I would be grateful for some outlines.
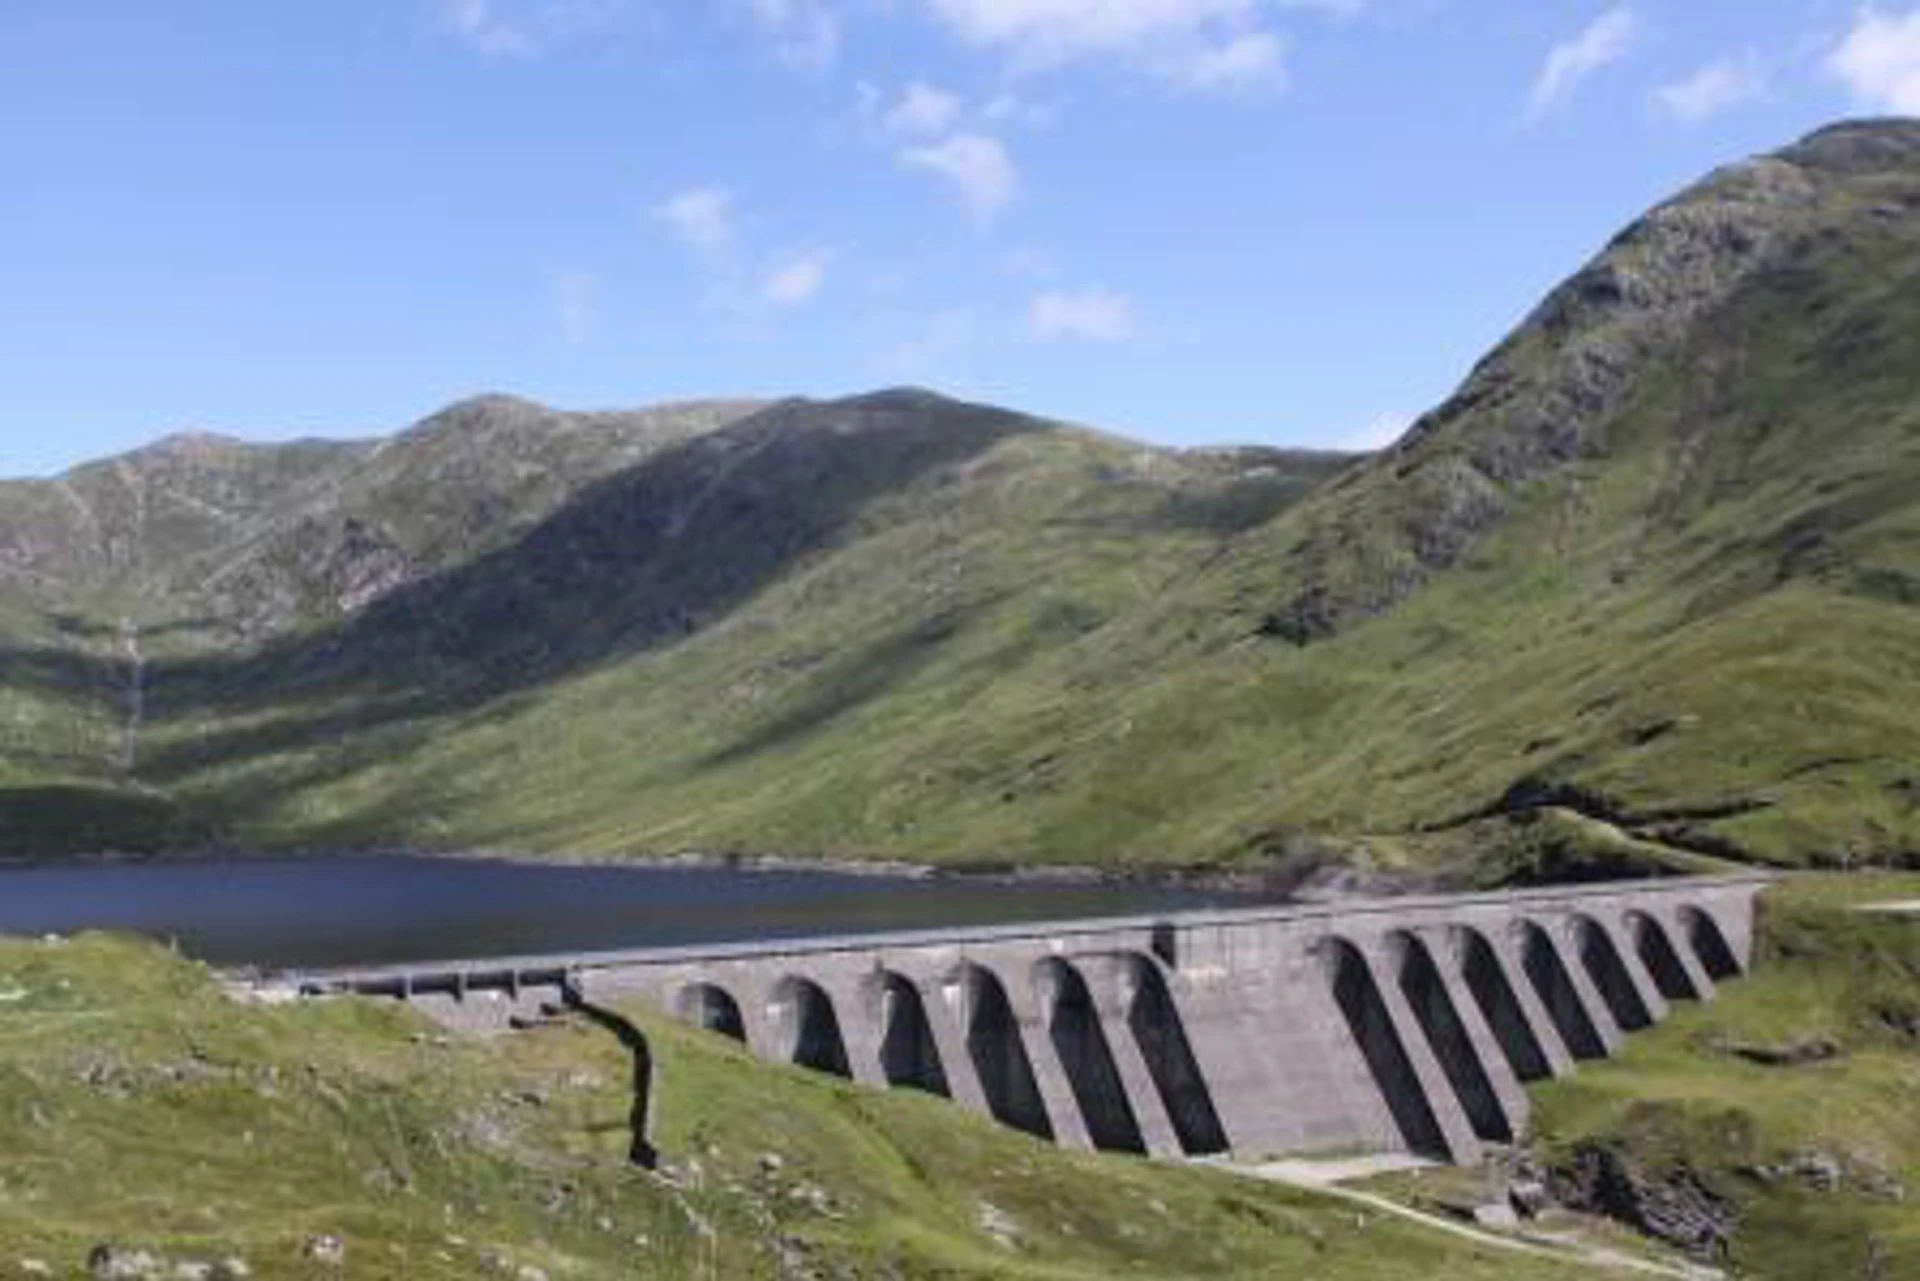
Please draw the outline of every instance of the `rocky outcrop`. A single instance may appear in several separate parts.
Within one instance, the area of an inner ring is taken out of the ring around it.
[[[1740,1218],[1733,1202],[1713,1189],[1700,1174],[1683,1164],[1655,1175],[1613,1147],[1590,1141],[1579,1144],[1569,1161],[1552,1170],[1549,1184],[1555,1200],[1573,1210],[1609,1217],[1703,1259],[1723,1257]]]

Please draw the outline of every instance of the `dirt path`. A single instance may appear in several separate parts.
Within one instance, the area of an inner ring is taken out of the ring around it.
[[[1343,1163],[1275,1162],[1252,1167],[1225,1167],[1246,1175],[1311,1190],[1497,1250],[1613,1273],[1673,1278],[1677,1281],[1722,1281],[1725,1275],[1716,1269],[1684,1264],[1668,1264],[1573,1240],[1503,1235],[1410,1207],[1382,1196],[1341,1186],[1339,1181],[1408,1167],[1406,1162],[1389,1163],[1365,1159]]]

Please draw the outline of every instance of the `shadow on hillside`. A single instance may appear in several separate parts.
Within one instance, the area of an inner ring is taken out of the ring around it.
[[[1039,421],[961,404],[880,397],[840,405],[784,404],[683,444],[590,487],[516,543],[450,571],[403,587],[337,627],[281,640],[247,654],[158,660],[148,665],[150,719],[164,723],[213,722],[205,735],[166,735],[142,755],[142,778],[164,785],[206,769],[307,745],[329,744],[398,725],[479,710],[504,698],[685,639],[715,624],[809,557],[845,538],[871,504],[945,467],[960,464],[1014,435],[1046,429]],[[254,718],[251,724],[217,729],[228,718]]]

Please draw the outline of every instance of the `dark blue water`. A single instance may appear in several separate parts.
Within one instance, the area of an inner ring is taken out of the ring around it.
[[[1275,901],[1257,896],[1173,886],[960,876],[916,877],[802,870],[546,865],[479,860],[391,856],[248,859],[23,867],[0,870],[0,934],[69,933],[88,928],[132,931],[175,941],[184,952],[218,964],[286,968],[531,954],[1140,914]]]

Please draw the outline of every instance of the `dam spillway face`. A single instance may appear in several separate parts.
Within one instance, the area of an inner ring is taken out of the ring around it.
[[[1180,916],[802,940],[308,976],[308,989],[401,995],[458,1024],[483,997],[523,1002],[546,996],[602,1011],[642,1001],[694,1027],[742,1042],[757,1055],[881,1088],[917,1089],[1061,1146],[1163,1157],[1396,1150],[1461,1164],[1478,1161],[1484,1144],[1515,1142],[1528,1128],[1526,1084],[1614,1054],[1629,1034],[1661,1022],[1679,1002],[1705,1001],[1752,963],[1754,901],[1767,879],[1745,876],[1201,913]]]

